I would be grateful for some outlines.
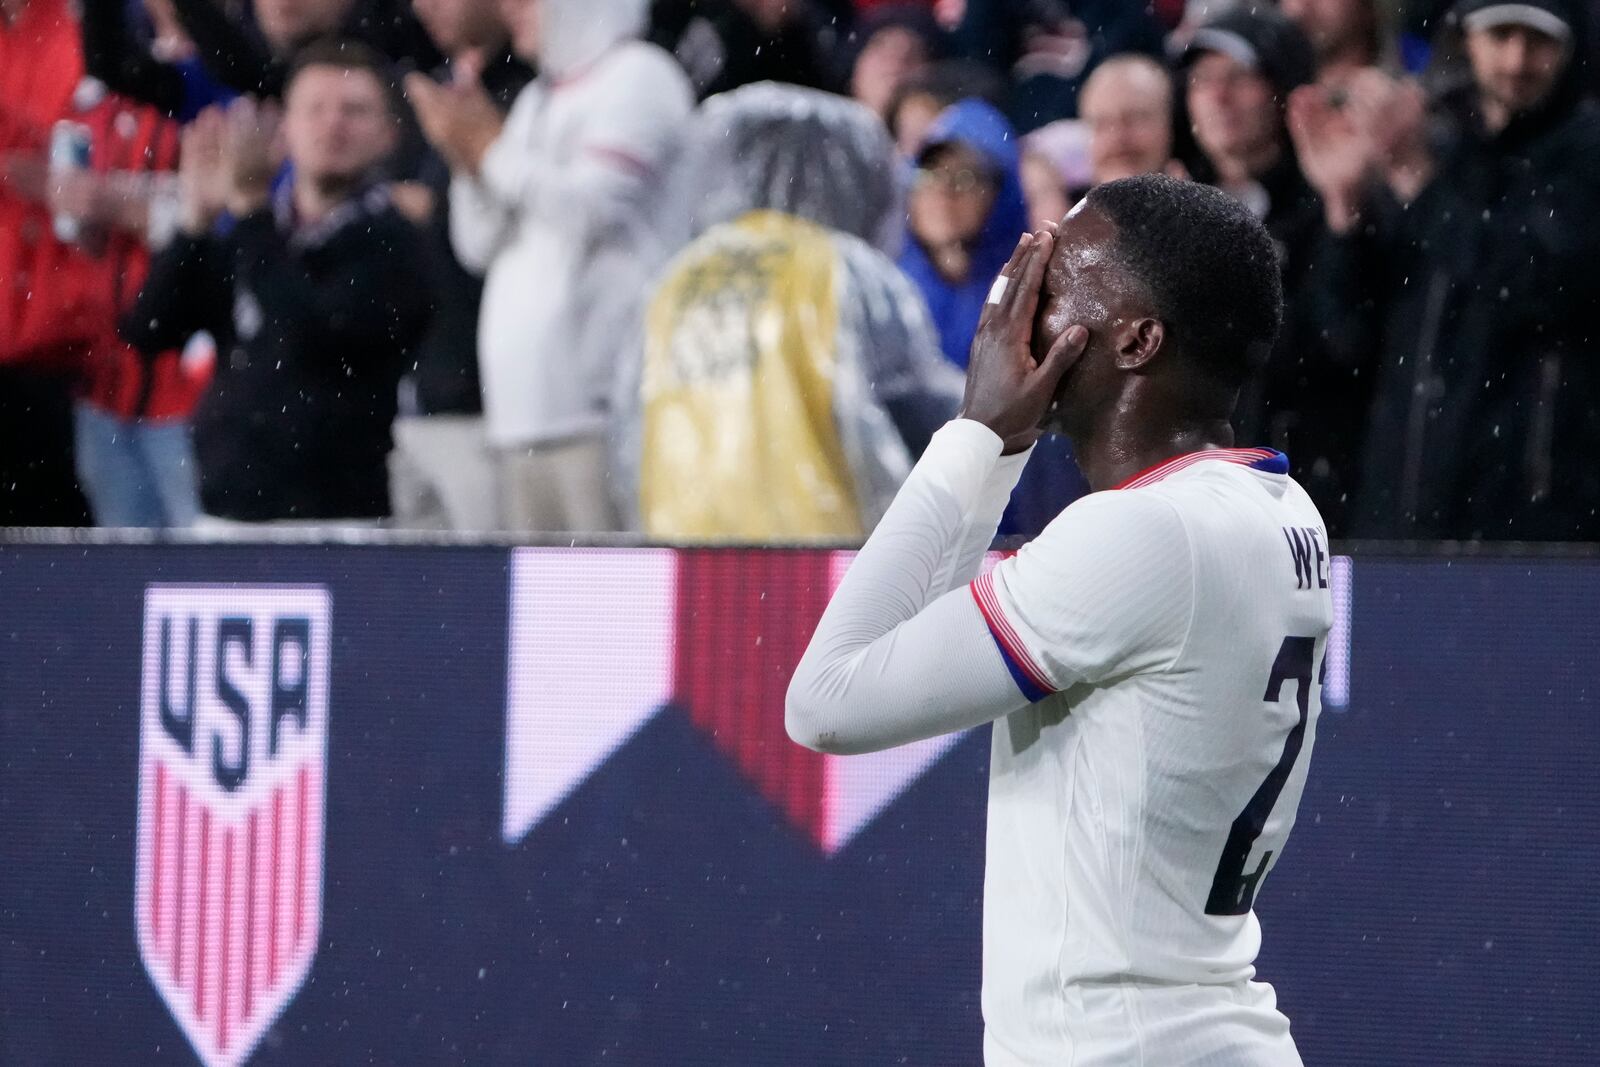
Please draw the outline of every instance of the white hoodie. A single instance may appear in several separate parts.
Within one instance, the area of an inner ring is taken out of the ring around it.
[[[541,76],[517,97],[499,139],[487,151],[477,176],[457,174],[451,186],[451,240],[463,265],[487,274],[477,336],[487,432],[497,446],[526,445],[604,431],[615,356],[630,306],[646,283],[641,245],[650,195],[657,189],[694,97],[686,76],[668,53],[635,39],[643,26],[645,8],[641,0],[542,0]]]

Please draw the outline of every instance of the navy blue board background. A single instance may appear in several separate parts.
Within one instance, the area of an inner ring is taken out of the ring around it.
[[[308,981],[248,1062],[255,1064],[967,1064],[979,1061],[978,977],[986,730],[965,739],[837,855],[824,859],[676,708],[654,719],[517,846],[500,840],[507,634],[507,552],[501,549],[0,546],[0,1064],[194,1064],[194,1055],[139,964],[132,912],[141,609],[148,582],[276,582],[325,584],[332,600],[328,814],[321,944]],[[1387,560],[1356,561],[1351,710],[1324,714],[1298,828],[1258,901],[1266,938],[1260,974],[1274,983],[1309,1064],[1588,1064],[1597,1060],[1600,833],[1599,729],[1600,565],[1582,562]]]

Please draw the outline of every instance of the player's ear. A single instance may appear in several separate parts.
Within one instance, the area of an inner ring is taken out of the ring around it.
[[[1160,320],[1152,318],[1140,318],[1128,322],[1117,338],[1116,349],[1116,364],[1119,369],[1130,371],[1138,370],[1148,366],[1161,349],[1164,341],[1164,325]]]

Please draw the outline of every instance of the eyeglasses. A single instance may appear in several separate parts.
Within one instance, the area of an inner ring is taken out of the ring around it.
[[[944,168],[919,168],[916,173],[916,184],[920,187],[925,187],[957,195],[969,195],[990,190],[995,183],[992,177],[986,173],[967,168],[956,169]]]

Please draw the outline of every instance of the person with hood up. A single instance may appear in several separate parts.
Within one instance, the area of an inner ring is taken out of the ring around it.
[[[607,403],[615,376],[615,356],[625,342],[626,306],[646,285],[644,247],[654,217],[647,200],[660,183],[693,98],[686,76],[668,53],[638,39],[646,24],[644,0],[501,0],[517,56],[536,64],[539,72],[503,117],[471,70],[452,86],[411,75],[406,88],[427,137],[451,164],[450,219],[452,244],[463,266],[486,274],[478,328],[478,349],[487,435],[498,452],[502,525],[518,531],[593,531],[613,528],[616,520],[607,486]]]
[[[1015,132],[996,107],[970,98],[950,106],[936,120],[920,150],[909,202],[909,228],[899,265],[921,290],[938,325],[942,350],[949,361],[964,369],[988,291],[1029,223],[1020,174],[1019,143]],[[1053,436],[1041,441],[1020,480],[999,529],[1003,535],[1034,534],[1087,488],[1064,438]]]
[[[1440,74],[1444,87],[1430,118],[1420,89],[1371,70],[1352,83],[1345,99],[1311,87],[1293,98],[1291,118],[1305,172],[1322,193],[1331,249],[1321,280],[1329,306],[1368,329],[1374,393],[1350,532],[1361,537],[1548,540],[1600,540],[1600,378],[1595,369],[1592,305],[1600,259],[1600,109],[1583,95],[1585,24],[1583,7],[1565,0],[1461,0],[1454,6]]]
[[[1008,259],[1018,236],[1029,224],[1020,174],[1018,135],[997,108],[978,99],[960,100],[940,114],[919,150],[908,205],[908,232],[898,263],[921,291],[938,327],[942,351],[950,362],[964,369],[980,313],[994,279]]]
[[[957,408],[962,377],[940,357],[936,335],[916,292],[881,249],[895,231],[894,148],[879,119],[866,107],[833,94],[762,82],[709,99],[694,122],[665,216],[684,221],[686,245],[671,259],[652,290],[645,308],[640,356],[619,380],[619,466],[637,528],[655,538],[683,541],[855,541],[871,530],[933,432]]]

